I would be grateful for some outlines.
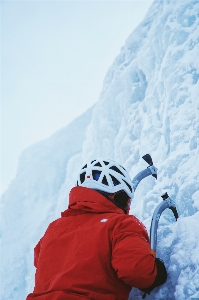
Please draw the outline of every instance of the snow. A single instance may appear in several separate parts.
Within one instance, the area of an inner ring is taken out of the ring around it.
[[[1,198],[1,248],[3,260],[1,262],[1,300],[25,299],[26,295],[33,290],[34,283],[33,248],[51,221],[59,217],[61,212],[67,207],[69,190],[75,184],[78,171],[86,161],[95,158],[114,159],[125,166],[132,178],[147,165],[141,158],[145,153],[150,153],[158,170],[158,179],[149,176],[138,185],[130,211],[143,222],[149,231],[152,214],[156,206],[160,203],[162,193],[167,192],[176,203],[180,217],[176,223],[171,210],[166,210],[159,220],[157,256],[164,260],[169,275],[166,284],[154,290],[146,299],[189,300],[199,299],[199,145],[199,104],[198,100],[199,90],[199,2],[194,0],[155,0],[143,21],[129,37],[107,73],[98,102],[94,107],[67,127],[54,134],[51,138],[29,148],[21,155],[17,175]],[[133,289],[129,299],[141,299],[142,294],[138,289]]]

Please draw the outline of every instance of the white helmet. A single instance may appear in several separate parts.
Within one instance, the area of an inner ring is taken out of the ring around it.
[[[129,198],[133,199],[134,191],[130,177],[126,170],[122,166],[115,162],[111,160],[106,160],[96,159],[86,164],[80,171],[78,176],[77,185],[101,191],[112,194],[122,190],[125,191]]]

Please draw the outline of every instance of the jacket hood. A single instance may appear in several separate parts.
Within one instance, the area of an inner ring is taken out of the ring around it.
[[[68,210],[62,213],[62,216],[68,215],[68,212],[74,210],[79,210],[87,212],[100,213],[113,213],[124,214],[123,210],[119,208],[113,203],[110,201],[108,199],[98,192],[89,188],[78,186],[73,188],[72,188],[69,195],[69,201]]]

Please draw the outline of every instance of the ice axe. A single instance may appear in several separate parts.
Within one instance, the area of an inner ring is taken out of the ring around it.
[[[160,217],[164,210],[168,208],[172,210],[173,213],[176,220],[178,219],[178,214],[176,206],[174,201],[169,197],[167,193],[166,193],[161,196],[163,200],[156,208],[153,214],[151,223],[150,232],[150,242],[151,252],[154,257],[156,257],[157,239],[157,233],[159,221]],[[137,187],[141,180],[150,175],[157,179],[157,168],[153,166],[153,161],[150,155],[148,154],[147,154],[142,157],[149,165],[147,168],[140,172],[133,178],[132,183],[134,190],[135,191]],[[146,295],[146,293],[145,292],[142,298],[145,299]]]
[[[168,208],[172,210],[173,213],[176,220],[177,222],[178,216],[179,218],[175,202],[168,196],[167,192],[161,196],[163,200],[156,208],[154,211],[152,218],[150,230],[150,240],[151,252],[154,257],[156,257],[157,239],[157,231],[160,217],[164,210]]]
[[[156,208],[153,214],[151,223],[150,232],[150,240],[151,254],[155,257],[156,257],[157,239],[157,231],[160,217],[163,211],[168,208],[172,210],[173,213],[176,220],[177,222],[178,216],[179,218],[176,206],[174,201],[168,196],[167,192],[161,196],[163,200]],[[142,297],[142,299],[145,299],[146,297],[146,292],[145,292]]]
[[[147,177],[148,176],[152,175],[156,180],[157,178],[157,170],[158,170],[153,164],[153,162],[151,156],[148,154],[147,154],[142,157],[149,165],[148,167],[140,172],[133,178],[132,183],[134,190],[135,191],[141,180]]]
[[[157,231],[160,217],[163,211],[168,208],[172,210],[173,213],[176,220],[178,219],[178,214],[176,206],[174,201],[169,197],[167,193],[166,193],[161,196],[163,200],[156,208],[153,214],[151,223],[150,232],[150,241],[151,251],[154,257],[156,257],[157,239]],[[157,179],[157,171],[158,169],[153,165],[153,161],[151,155],[147,154],[142,157],[149,165],[147,168],[140,172],[133,178],[132,183],[134,190],[135,191],[140,181],[150,175]]]

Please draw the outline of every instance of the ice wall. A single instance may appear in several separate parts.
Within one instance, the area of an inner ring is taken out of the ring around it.
[[[107,73],[99,100],[94,110],[91,124],[88,129],[86,142],[84,142],[82,156],[84,160],[99,157],[106,157],[115,159],[125,166],[133,178],[145,165],[141,158],[145,153],[150,153],[158,169],[158,178],[157,182],[152,178],[148,178],[140,184],[135,194],[135,200],[132,205],[131,212],[140,218],[145,224],[149,231],[152,214],[157,204],[162,200],[160,196],[167,191],[176,202],[180,216],[180,220],[176,223],[171,211],[165,211],[160,221],[158,236],[158,256],[164,260],[169,274],[167,283],[162,287],[154,291],[147,299],[199,299],[199,192],[199,58],[199,1],[185,1],[155,1],[145,19],[131,35],[126,42],[120,53]],[[141,299],[141,294],[137,289],[131,292],[131,299]]]
[[[2,196],[1,203],[1,272],[0,299],[4,300],[23,300],[29,292],[33,290],[35,268],[33,266],[33,251],[34,247],[45,231],[49,223],[60,216],[60,212],[67,207],[67,191],[61,191],[67,175],[67,164],[70,157],[75,157],[81,150],[82,144],[85,138],[85,132],[91,118],[93,108],[92,108],[65,128],[61,129],[50,138],[32,146],[23,152],[20,158],[18,170],[16,178],[12,181],[6,193]],[[63,200],[60,204],[59,197],[60,191]]]

